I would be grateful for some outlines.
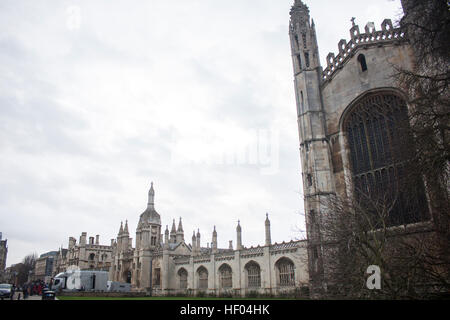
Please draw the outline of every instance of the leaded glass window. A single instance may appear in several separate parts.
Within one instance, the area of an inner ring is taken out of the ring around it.
[[[230,266],[226,264],[223,264],[219,269],[220,283],[220,287],[224,289],[232,288],[232,270]]]
[[[391,205],[387,224],[392,225],[417,222],[425,219],[428,214],[423,183],[420,177],[414,183],[414,190],[405,191],[405,179],[404,164],[407,159],[404,145],[410,143],[408,128],[406,103],[399,97],[391,93],[374,93],[366,96],[355,104],[345,119],[344,126],[350,151],[350,159],[356,199],[362,204],[371,202],[367,200],[382,200]]]
[[[182,289],[187,289],[187,281],[188,275],[187,271],[183,268],[178,271],[179,281],[179,288]]]
[[[197,272],[198,274],[198,288],[201,289],[207,289],[208,287],[208,272],[204,267],[200,267]]]
[[[286,258],[281,258],[276,264],[277,269],[278,273],[278,284],[283,287],[286,286],[295,286],[295,269],[294,265],[292,261]]]
[[[246,266],[248,285],[249,288],[260,288],[261,286],[261,281],[260,268],[258,264],[254,262],[249,262]]]

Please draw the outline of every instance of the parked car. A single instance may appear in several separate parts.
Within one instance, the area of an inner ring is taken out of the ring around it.
[[[0,284],[0,297],[3,301],[4,298],[10,298],[12,293],[12,285],[10,284]]]
[[[53,291],[48,290],[44,290],[42,294],[42,300],[55,300],[55,292]]]

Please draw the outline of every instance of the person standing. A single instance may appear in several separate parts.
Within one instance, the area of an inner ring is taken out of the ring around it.
[[[13,300],[14,298],[15,290],[15,288],[16,290],[15,285],[12,285],[11,289],[10,300]]]

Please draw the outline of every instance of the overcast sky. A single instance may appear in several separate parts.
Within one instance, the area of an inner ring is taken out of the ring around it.
[[[227,247],[230,239],[236,244],[235,226],[240,219],[244,247],[264,244],[264,219],[267,211],[271,220],[273,242],[291,241],[300,238],[299,229],[304,228],[303,206],[295,99],[288,32],[289,12],[293,0],[220,0],[50,1],[1,0],[0,5],[0,229],[9,246],[7,266],[20,262],[25,255],[34,252],[39,254],[67,246],[69,235],[77,239],[84,230],[90,237],[99,234],[101,244],[108,244],[117,234],[121,222],[127,219],[133,239],[139,216],[145,210],[150,182],[154,181],[156,209],[161,215],[163,227],[182,216],[186,242],[190,243],[193,230],[199,228],[203,246],[210,242],[213,225],[217,228],[219,247]],[[355,17],[362,30],[366,22],[373,21],[378,30],[384,18],[396,19],[401,15],[400,1],[310,0],[308,4],[316,25],[322,65],[329,51],[336,52],[338,40],[349,39],[350,19]]]

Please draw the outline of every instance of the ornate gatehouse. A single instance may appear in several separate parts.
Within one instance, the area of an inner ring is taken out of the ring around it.
[[[181,294],[186,295],[204,294],[227,295],[270,294],[290,293],[308,287],[307,254],[306,241],[295,241],[271,244],[270,222],[267,214],[265,222],[265,245],[248,248],[242,245],[242,231],[239,221],[236,229],[237,237],[236,249],[230,240],[229,248],[218,248],[216,227],[213,229],[211,246],[202,247],[200,230],[194,231],[190,245],[185,242],[181,217],[177,228],[174,219],[170,233],[167,225],[163,236],[161,232],[161,218],[154,208],[154,189],[152,184],[149,191],[147,208],[141,215],[136,231],[136,247],[132,248],[132,240],[129,236],[128,223],[121,224],[117,238],[113,243],[112,266],[110,270],[110,279],[114,281],[129,282],[136,291],[152,291],[153,295]]]

